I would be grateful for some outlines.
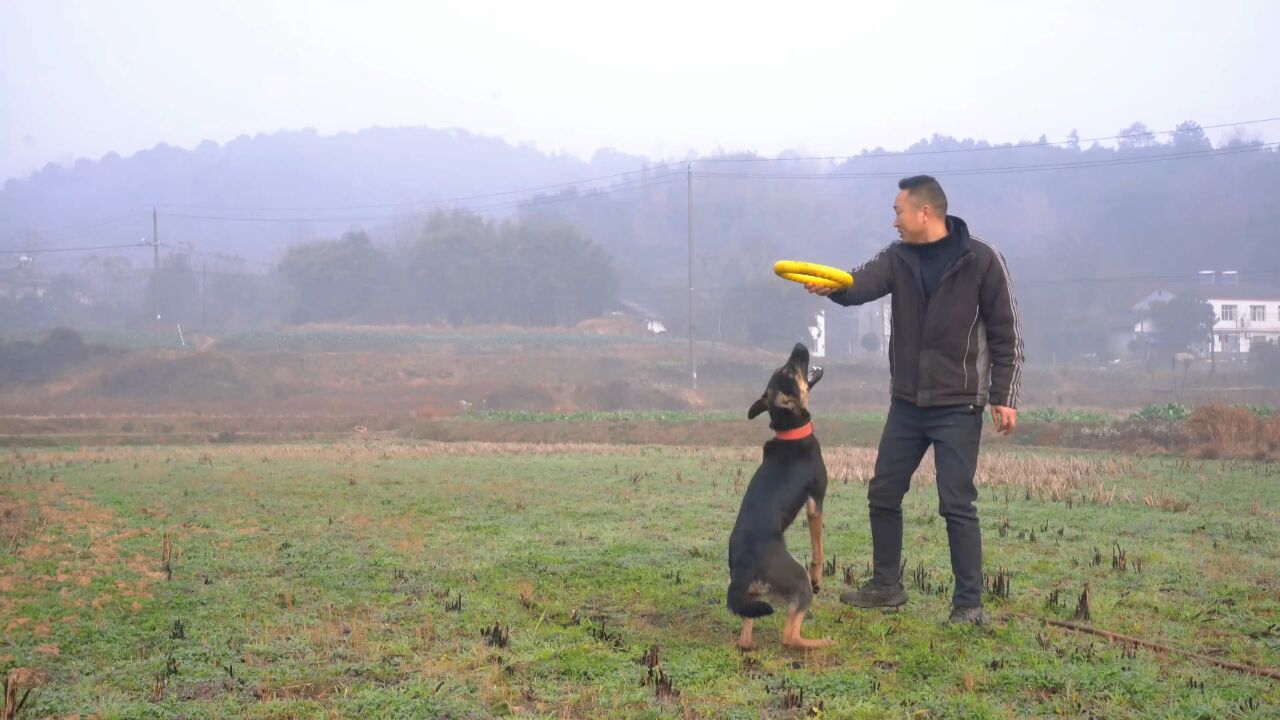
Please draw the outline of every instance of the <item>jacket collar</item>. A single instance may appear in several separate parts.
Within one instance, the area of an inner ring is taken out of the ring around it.
[[[967,225],[964,220],[956,216],[947,215],[946,222],[948,232],[956,237],[959,244],[967,251],[970,249],[971,242]]]
[[[968,253],[971,249],[971,241],[967,225],[964,220],[956,216],[947,215],[946,220],[946,224],[949,234],[956,236],[958,244]],[[908,246],[900,240],[894,244],[901,250],[905,250]],[[903,253],[908,257],[911,253]]]

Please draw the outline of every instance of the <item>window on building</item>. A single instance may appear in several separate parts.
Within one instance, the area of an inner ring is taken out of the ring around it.
[[[1237,305],[1222,305],[1220,321],[1235,321],[1237,317]]]
[[[1266,322],[1266,310],[1265,305],[1251,305],[1250,310],[1250,319],[1254,322]]]

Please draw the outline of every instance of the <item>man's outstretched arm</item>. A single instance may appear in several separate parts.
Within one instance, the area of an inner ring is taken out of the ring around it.
[[[849,272],[853,277],[853,284],[848,288],[839,290],[806,283],[806,288],[810,293],[828,297],[836,303],[846,306],[860,305],[885,296],[892,291],[892,277],[891,258],[889,252],[891,246],[887,246],[870,260]]]

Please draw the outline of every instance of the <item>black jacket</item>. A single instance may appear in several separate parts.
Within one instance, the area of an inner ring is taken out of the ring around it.
[[[1018,310],[1005,260],[993,247],[970,233],[961,218],[947,216],[947,227],[965,249],[944,273],[932,297],[926,301],[917,254],[899,242],[892,243],[866,263],[852,270],[853,286],[829,295],[832,300],[844,306],[860,305],[892,293],[892,328],[889,352],[893,396],[923,407],[967,404],[1017,406],[1024,355]]]

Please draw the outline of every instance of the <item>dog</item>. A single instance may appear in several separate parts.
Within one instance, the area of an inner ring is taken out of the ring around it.
[[[766,595],[775,603],[787,607],[788,615],[782,633],[783,644],[789,648],[809,649],[833,645],[830,639],[813,640],[801,638],[801,624],[821,584],[823,561],[822,530],[827,473],[808,409],[808,394],[824,373],[820,367],[809,368],[809,350],[802,344],[796,344],[787,362],[773,373],[763,394],[748,408],[748,420],[767,412],[776,437],[764,443],[763,460],[745,492],[729,542],[730,582],[726,596],[729,610],[745,620],[737,645],[742,651],[754,649],[753,621],[774,612],[774,607],[759,598]],[[783,535],[803,507],[807,512],[813,559],[807,571],[787,551]]]

